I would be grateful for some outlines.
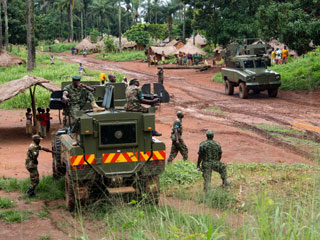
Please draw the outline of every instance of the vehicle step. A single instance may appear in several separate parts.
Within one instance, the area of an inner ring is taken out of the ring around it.
[[[115,194],[130,193],[136,192],[135,188],[131,187],[120,187],[118,188],[107,188],[108,192],[111,194]]]

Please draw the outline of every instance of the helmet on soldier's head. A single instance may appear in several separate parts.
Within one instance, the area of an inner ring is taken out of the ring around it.
[[[182,111],[178,111],[177,114],[178,119],[179,118],[183,118],[184,117],[184,113]]]
[[[135,82],[139,82],[139,80],[135,78],[133,80],[132,78],[129,82],[129,85],[133,85]]]
[[[36,134],[32,136],[32,140],[35,141],[35,140],[39,140],[42,138],[37,134]]]
[[[206,133],[207,138],[208,138],[212,139],[214,135],[214,131],[210,130],[207,130]]]

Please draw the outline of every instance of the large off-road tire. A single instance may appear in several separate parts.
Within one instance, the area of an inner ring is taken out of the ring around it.
[[[234,84],[228,80],[226,80],[225,83],[225,93],[228,95],[233,95],[234,91]]]
[[[239,94],[240,98],[245,99],[248,97],[248,90],[245,83],[243,82],[241,82],[239,86]]]
[[[76,202],[74,188],[73,182],[69,174],[66,174],[65,179],[65,193],[66,205],[69,211],[72,212],[75,210],[75,206]]]
[[[278,92],[278,88],[274,88],[276,89],[268,89],[268,96],[273,98],[277,97]]]
[[[52,150],[56,152],[56,154],[53,154],[53,161],[52,165],[53,173],[53,178],[58,179],[62,176],[64,176],[66,171],[65,165],[61,162],[61,141],[59,136],[56,136],[55,138],[55,142],[53,146]]]
[[[158,205],[159,204],[160,194],[160,185],[159,176],[157,175],[153,176],[151,176],[143,178],[139,180],[140,190],[141,194],[140,199],[143,203],[150,204]]]

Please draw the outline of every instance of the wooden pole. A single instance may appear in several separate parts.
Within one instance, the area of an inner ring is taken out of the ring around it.
[[[30,90],[31,102],[32,109],[33,119],[33,125],[35,128],[36,124],[36,112],[35,101],[35,97],[34,99],[35,95],[34,96],[35,92],[36,86],[35,84],[33,91],[32,90],[32,86],[28,89]]]

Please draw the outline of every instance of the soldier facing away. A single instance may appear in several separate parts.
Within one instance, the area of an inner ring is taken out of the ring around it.
[[[174,121],[171,135],[172,145],[170,155],[168,159],[168,163],[172,163],[173,160],[177,155],[179,151],[183,157],[183,160],[187,160],[188,158],[188,149],[182,138],[182,120],[184,117],[184,113],[180,111],[178,111],[177,114],[178,119],[177,119]]]
[[[207,193],[210,187],[211,183],[212,170],[213,171],[215,171],[219,173],[221,177],[223,184],[223,186],[227,186],[230,185],[230,181],[227,181],[227,175],[226,168],[225,164],[220,161],[222,154],[222,152],[221,147],[219,143],[213,140],[214,134],[215,133],[211,130],[206,131],[207,140],[200,143],[200,145],[199,149],[198,156],[197,168],[200,169],[200,164],[201,166],[202,174],[204,179],[204,183],[203,188],[205,193],[206,192]]]
[[[30,197],[35,196],[35,195],[34,191],[39,182],[39,173],[37,168],[38,162],[37,157],[38,159],[39,151],[42,150],[48,152],[52,152],[52,151],[46,148],[40,146],[40,136],[38,135],[33,135],[32,138],[33,141],[29,147],[27,152],[27,156],[25,164],[27,170],[29,171],[30,175],[30,186],[28,190],[27,191],[28,196]]]
[[[164,79],[164,75],[163,68],[161,67],[158,72],[157,74],[158,76],[158,83],[163,84]]]

